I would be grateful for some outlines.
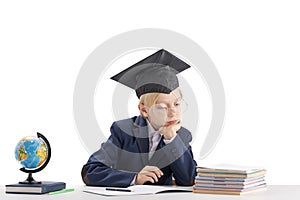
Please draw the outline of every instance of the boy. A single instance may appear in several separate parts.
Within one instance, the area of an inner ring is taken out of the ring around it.
[[[130,185],[138,184],[171,185],[173,177],[176,185],[193,185],[196,172],[196,163],[193,158],[193,153],[189,144],[192,139],[191,133],[186,129],[181,127],[182,101],[182,95],[176,74],[190,67],[190,66],[167,51],[162,49],[111,78],[135,90],[140,101],[138,105],[140,116],[114,122],[111,127],[111,135],[107,141],[101,145],[101,148],[92,155],[82,169],[82,178],[86,185],[95,186],[105,186],[126,187]]]

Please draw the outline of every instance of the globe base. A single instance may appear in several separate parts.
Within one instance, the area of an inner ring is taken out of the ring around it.
[[[34,180],[33,176],[32,178],[32,173],[29,173],[27,179],[24,181],[19,182],[19,184],[41,184],[41,181],[38,181]]]

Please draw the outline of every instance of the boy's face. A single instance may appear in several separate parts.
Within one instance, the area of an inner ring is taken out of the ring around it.
[[[165,126],[171,126],[177,124],[181,122],[182,114],[181,107],[180,102],[181,104],[181,98],[179,92],[173,92],[169,94],[163,94],[165,93],[160,94],[156,104],[152,106],[148,109],[148,119],[152,126],[157,130],[162,127]]]

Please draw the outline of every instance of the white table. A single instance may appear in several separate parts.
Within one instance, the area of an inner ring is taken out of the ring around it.
[[[65,199],[80,200],[92,200],[107,199],[142,200],[161,200],[159,199],[168,200],[174,200],[178,199],[183,200],[187,199],[190,200],[203,200],[207,199],[212,200],[230,200],[234,199],[243,200],[286,200],[284,199],[293,200],[300,200],[300,185],[269,185],[266,191],[264,191],[243,195],[245,196],[225,195],[197,194],[191,193],[169,193],[149,195],[123,196],[119,196],[107,197],[99,195],[91,194],[83,192],[84,186],[75,187],[75,191],[61,194],[53,195],[43,194],[45,195],[33,195],[11,194],[6,194],[3,184],[1,187],[0,200],[45,200],[61,200]]]

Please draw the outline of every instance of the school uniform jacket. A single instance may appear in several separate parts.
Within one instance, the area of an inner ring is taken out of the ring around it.
[[[106,186],[125,187],[129,186],[138,172],[147,165],[152,166],[156,166],[162,170],[164,175],[154,184],[159,185],[172,185],[172,176],[174,176],[176,185],[193,185],[196,172],[196,162],[194,161],[190,143],[192,139],[191,133],[186,129],[181,127],[173,141],[168,144],[165,144],[162,137],[153,156],[150,160],[148,159],[149,147],[148,128],[146,120],[141,116],[137,116],[135,117],[118,121],[113,123],[110,130],[111,131],[111,135],[106,142],[102,144],[100,149],[90,156],[89,161],[82,167],[82,178],[85,184],[91,186]],[[152,184],[150,181],[144,184]]]

